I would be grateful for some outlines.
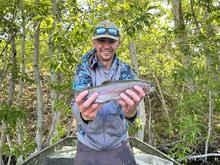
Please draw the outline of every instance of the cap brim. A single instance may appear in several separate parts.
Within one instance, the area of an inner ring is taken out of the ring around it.
[[[92,40],[100,38],[108,38],[116,40],[119,40],[119,37],[111,36],[113,35],[104,34],[102,35],[97,35],[92,37]]]

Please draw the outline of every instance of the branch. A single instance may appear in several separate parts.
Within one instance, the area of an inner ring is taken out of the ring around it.
[[[202,158],[213,157],[220,157],[220,154],[218,153],[209,153],[207,154],[199,155],[191,156],[187,156],[187,159],[190,160],[194,160],[198,158]]]
[[[12,154],[11,155],[13,148],[10,137],[8,134],[6,134],[6,138],[9,149],[9,150],[11,153],[10,152],[8,160],[7,165],[10,165],[11,164],[11,160]]]
[[[211,134],[212,127],[211,122],[212,124],[212,115],[213,111],[212,104],[212,99],[211,94],[213,93],[209,92],[209,109],[208,124],[208,131],[207,135],[208,133],[205,145],[205,154],[207,154],[208,150],[208,145]]]
[[[68,121],[68,124],[66,137],[71,136],[71,130],[73,126],[72,124],[73,124],[74,118],[72,114],[71,117]],[[75,129],[77,124],[74,125],[75,127]],[[74,121],[74,123],[75,123],[75,122]],[[75,133],[75,132],[74,131],[74,133]]]
[[[4,121],[1,121],[2,126],[0,127],[1,129],[1,135],[0,139],[1,137],[0,142],[0,164],[4,164],[3,159],[2,155],[3,157],[3,145],[5,144],[6,138],[6,123],[5,125]]]
[[[195,24],[196,25],[196,29],[200,34],[201,32],[198,21],[197,20],[194,9],[194,0],[190,0],[190,4],[192,16]]]
[[[148,138],[148,143],[151,144],[153,143],[153,133],[151,131],[152,117],[152,108],[151,101],[149,95],[147,95],[147,98],[149,105],[148,109],[149,107],[148,112],[148,134],[149,140]]]
[[[17,32],[13,32],[15,33],[8,39],[4,48],[3,48],[1,53],[0,56],[3,56],[4,51],[5,51],[10,43],[17,33],[19,31],[15,31]]]
[[[162,106],[165,111],[166,116],[168,121],[169,126],[172,130],[172,126],[169,114],[169,110],[164,97],[161,86],[159,80],[158,80],[156,75],[155,74],[154,78],[157,84],[158,89],[160,98],[162,105]]]

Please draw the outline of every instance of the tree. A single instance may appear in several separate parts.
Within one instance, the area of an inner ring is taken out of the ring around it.
[[[52,117],[52,121],[50,131],[45,145],[51,144],[53,136],[57,134],[57,125],[59,121],[60,112],[55,110],[55,105],[58,100],[58,92],[54,87],[51,92],[51,101]],[[60,22],[59,20],[60,20],[58,13],[57,4],[58,2],[55,0],[53,0],[51,1],[52,5],[52,14],[53,20],[52,27],[49,32],[49,37],[48,41],[49,45],[48,49],[49,55],[51,59],[55,59],[56,54],[55,51],[53,40],[53,37],[56,24]],[[51,65],[51,83],[55,85],[58,83],[56,70],[55,65]]]
[[[37,120],[36,137],[37,149],[39,152],[42,148],[43,130],[43,108],[44,110],[43,104],[43,100],[41,84],[40,72],[39,63],[39,53],[40,53],[39,49],[40,39],[39,41],[40,33],[40,26],[41,22],[40,20],[36,20],[34,24],[34,28],[35,32],[34,37],[34,55],[33,66],[35,82],[36,87],[37,105],[36,109],[37,115]],[[39,1],[37,0],[35,2],[38,7],[39,5]]]
[[[22,75],[25,75],[25,48],[26,32],[25,23],[24,6],[24,2],[25,1],[21,0],[20,5],[21,14],[22,20],[22,29],[23,35],[22,35],[21,52],[21,61],[22,61],[20,65],[20,71]],[[22,127],[23,123],[21,119],[18,119],[17,124],[16,133],[17,131],[17,137],[18,145],[21,146],[23,145],[23,138]],[[20,78],[19,85],[20,83],[19,89],[18,104],[21,108],[22,106],[22,97],[24,89],[24,78]],[[21,154],[18,158],[17,162],[20,163],[23,161],[23,155]]]

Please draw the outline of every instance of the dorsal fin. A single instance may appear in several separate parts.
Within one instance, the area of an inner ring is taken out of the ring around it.
[[[107,80],[105,81],[100,85],[105,85],[111,82],[110,80]]]

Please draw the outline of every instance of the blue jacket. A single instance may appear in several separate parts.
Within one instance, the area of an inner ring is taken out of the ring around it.
[[[81,118],[79,109],[76,103],[73,103],[72,108],[74,115],[78,121],[78,129],[77,134],[78,140],[87,146],[95,150],[101,151],[104,150],[111,150],[116,148],[120,146],[123,142],[127,140],[128,136],[128,121],[125,117],[122,110],[121,106],[115,101],[110,101],[110,102],[103,104],[101,108],[98,112],[96,118],[92,121],[86,124]],[[82,57],[82,63],[78,65],[76,69],[75,76],[73,84],[73,90],[83,90],[87,88],[99,85],[106,81],[113,80],[123,80],[136,79],[136,77],[130,66],[124,63],[118,59],[116,55],[115,56],[111,68],[107,71],[103,69],[102,65],[98,62],[95,54],[97,50],[93,49],[87,53]],[[138,112],[139,115],[139,109]]]

